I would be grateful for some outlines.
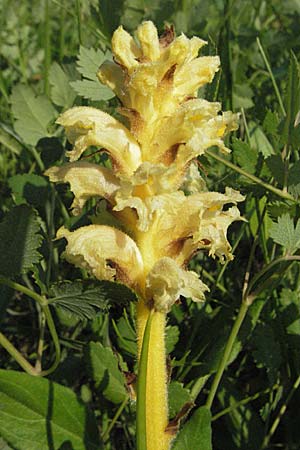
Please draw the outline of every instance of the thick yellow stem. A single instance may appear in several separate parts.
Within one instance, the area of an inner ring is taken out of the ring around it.
[[[170,447],[170,437],[165,433],[165,429],[168,423],[168,408],[166,358],[165,345],[165,332],[166,314],[155,311],[153,316],[151,328],[147,368],[146,412],[147,446],[147,450],[168,450]],[[140,354],[144,331],[146,323],[149,313],[149,309],[145,306],[144,302],[140,299],[137,308],[138,351],[140,356]]]

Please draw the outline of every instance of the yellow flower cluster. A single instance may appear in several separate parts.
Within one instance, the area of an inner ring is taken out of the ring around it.
[[[198,57],[198,51],[206,42],[196,37],[189,39],[183,34],[176,38],[170,28],[160,38],[153,23],[148,21],[141,24],[137,30],[137,42],[121,26],[115,31],[112,41],[114,62],[108,61],[101,65],[98,78],[115,92],[123,105],[118,111],[128,119],[128,128],[113,117],[97,109],[89,107],[75,107],[62,114],[56,122],[65,127],[68,140],[75,146],[68,154],[71,162],[61,167],[52,167],[46,172],[51,181],[69,183],[74,194],[73,214],[80,213],[86,201],[94,196],[106,199],[108,211],[120,222],[120,228],[96,224],[83,227],[71,232],[64,228],[60,229],[58,235],[68,240],[65,256],[74,265],[88,269],[98,279],[119,280],[134,289],[147,305],[160,312],[168,312],[180,295],[201,301],[207,288],[195,272],[186,270],[187,263],[196,252],[203,249],[214,257],[232,259],[231,248],[226,236],[229,225],[241,217],[235,203],[244,200],[239,192],[227,187],[225,194],[206,191],[204,182],[199,174],[196,158],[213,145],[225,151],[224,136],[237,127],[235,115],[230,112],[220,113],[220,104],[197,98],[197,90],[212,79],[219,66],[219,58],[215,56]],[[109,154],[113,169],[79,160],[81,156],[89,146],[96,146]],[[230,208],[223,209],[225,204],[231,204]]]

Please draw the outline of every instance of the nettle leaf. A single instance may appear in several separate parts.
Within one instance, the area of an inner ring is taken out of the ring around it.
[[[93,379],[97,388],[101,391],[105,398],[116,404],[122,403],[127,395],[126,387],[125,389],[126,382],[125,378],[119,367],[117,358],[113,353],[110,347],[105,347],[99,342],[89,342],[87,349],[87,354],[88,364]]]
[[[168,390],[169,408],[169,412],[170,418],[174,418],[175,417],[177,413],[179,413],[184,405],[189,402],[192,402],[192,399],[189,390],[183,387],[183,384],[176,381],[174,381],[169,384]]]
[[[211,435],[211,415],[210,410],[204,406],[199,408],[194,412],[192,416],[179,433],[171,450],[189,450],[193,449],[202,450],[212,450]]]
[[[14,208],[4,216],[3,220],[0,224],[0,274],[9,277],[15,276],[28,271],[40,260],[41,256],[38,250],[42,241],[42,237],[39,233],[40,229],[39,219],[35,211],[27,205],[21,205]]]
[[[115,282],[92,280],[77,280],[75,281],[63,281],[52,285],[49,293],[50,297],[49,301],[53,306],[62,308],[71,315],[74,315],[81,319],[92,319],[97,311],[107,311],[112,304],[124,305],[132,301],[136,301],[136,294],[124,285]]]
[[[292,218],[291,218],[289,214],[283,214],[280,218],[279,216],[277,223],[273,223],[273,224],[270,230],[270,237],[277,243],[281,245],[286,248],[287,252],[291,254],[295,253],[300,247],[300,220],[299,218],[295,227],[294,222]]]
[[[12,176],[8,181],[8,184],[11,190],[16,204],[19,205],[26,202],[35,206],[44,205],[49,196],[49,192],[50,185],[46,178],[35,174],[21,174]]]
[[[100,82],[97,77],[97,73],[101,64],[106,60],[111,58],[111,53],[107,51],[104,54],[100,49],[96,50],[92,48],[90,49],[81,46],[77,63],[77,70],[82,76],[84,80],[78,80],[70,83],[73,89],[81,96],[87,99],[94,100],[92,101],[108,100],[114,97],[115,95],[111,90]]]
[[[14,448],[25,450],[33,450],[67,448],[71,448],[75,450],[98,450],[102,447],[99,439],[96,421],[93,414],[76,396],[71,389],[41,377],[36,377],[23,373],[10,370],[0,370],[0,434]]]
[[[232,147],[234,156],[237,162],[243,169],[252,174],[254,174],[256,170],[256,167],[258,159],[258,154],[256,150],[249,146],[249,144],[238,139],[234,139]]]
[[[68,76],[61,66],[56,62],[51,65],[49,77],[49,81],[51,86],[51,99],[56,105],[64,107],[65,109],[72,106],[76,97],[76,94],[74,90],[70,85],[70,80]]]
[[[16,131],[24,141],[26,144],[35,145],[42,137],[49,136],[48,127],[49,123],[58,115],[56,111],[47,97],[43,95],[37,96],[29,86],[22,85],[18,85],[13,87],[11,96],[12,112],[15,119],[14,127]]]

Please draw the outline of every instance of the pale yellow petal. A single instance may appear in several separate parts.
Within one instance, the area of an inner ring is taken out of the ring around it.
[[[143,56],[153,62],[159,59],[160,55],[160,48],[158,35],[157,30],[153,22],[149,21],[145,21],[138,27],[137,32],[137,36],[140,43],[143,54]]]
[[[71,232],[64,228],[58,229],[57,238],[66,238],[68,243],[64,253],[65,258],[71,263],[78,267],[86,269],[98,279],[114,280],[115,279],[135,289],[139,289],[143,282],[143,261],[139,250],[135,242],[126,234],[117,229],[103,225],[88,225]]]
[[[126,127],[110,115],[103,112],[95,108],[87,107],[75,107],[63,113],[56,122],[65,127],[67,136],[69,140],[74,146],[73,150],[67,153],[71,161],[77,160],[89,146],[96,146],[108,152],[112,159],[116,173],[129,175],[141,164],[141,154],[139,145]]]
[[[137,45],[132,37],[128,32],[124,30],[122,26],[119,26],[117,30],[114,33],[112,39],[112,49],[115,57],[118,63],[125,67],[131,72],[139,64],[138,60],[142,55],[141,49]]]
[[[129,104],[130,100],[128,94],[124,88],[126,80],[126,75],[124,69],[119,65],[112,61],[105,61],[100,67],[98,73],[97,71],[97,76],[101,83],[107,85],[110,89],[114,91],[123,104]]]
[[[169,312],[173,304],[182,296],[191,298],[193,301],[198,302],[204,301],[205,297],[204,292],[209,290],[207,286],[199,279],[198,274],[192,271],[187,271],[178,266],[171,258],[164,257],[157,262],[149,273],[146,279],[146,296],[147,300],[150,304],[153,303],[155,309],[165,313]]]
[[[108,200],[111,200],[113,195],[120,186],[118,178],[114,175],[112,171],[99,165],[89,163],[82,161],[71,163],[69,163],[59,167],[52,167],[45,172],[52,182],[65,183],[69,183],[71,190],[74,194],[75,197],[72,206],[74,215],[81,213],[83,206],[88,199],[94,196],[102,197]]]

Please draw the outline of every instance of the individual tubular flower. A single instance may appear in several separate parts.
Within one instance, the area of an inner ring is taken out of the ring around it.
[[[128,127],[108,114],[91,107],[75,107],[63,113],[56,122],[66,128],[67,139],[75,146],[67,154],[71,162],[61,167],[52,167],[46,172],[52,182],[68,182],[75,197],[72,206],[74,215],[81,213],[86,201],[93,196],[105,199],[108,214],[116,226],[103,225],[103,217],[93,219],[94,223],[71,232],[62,227],[57,235],[67,239],[65,256],[68,261],[87,270],[98,279],[118,280],[129,286],[138,293],[137,318],[138,350],[140,354],[146,323],[152,309],[154,309],[148,355],[146,409],[147,435],[147,450],[168,450],[171,438],[164,432],[168,423],[164,333],[166,316],[180,296],[188,297],[197,302],[203,301],[208,288],[193,271],[187,271],[187,264],[197,251],[206,251],[211,257],[218,257],[221,262],[232,259],[231,247],[227,239],[227,230],[232,222],[241,219],[236,204],[244,199],[238,192],[228,187],[224,193],[208,192],[198,169],[197,158],[214,145],[222,151],[229,152],[224,143],[225,136],[237,127],[237,116],[230,112],[221,112],[221,104],[197,98],[197,90],[205,84],[211,82],[221,63],[217,56],[197,56],[206,42],[196,37],[189,39],[183,34],[176,38],[171,27],[160,38],[153,23],[148,21],[138,26],[136,41],[120,26],[111,38],[114,61],[104,61],[98,72],[99,79],[114,91],[122,103],[119,113],[127,120]],[[80,160],[90,146],[107,153],[111,161],[111,168]]]

